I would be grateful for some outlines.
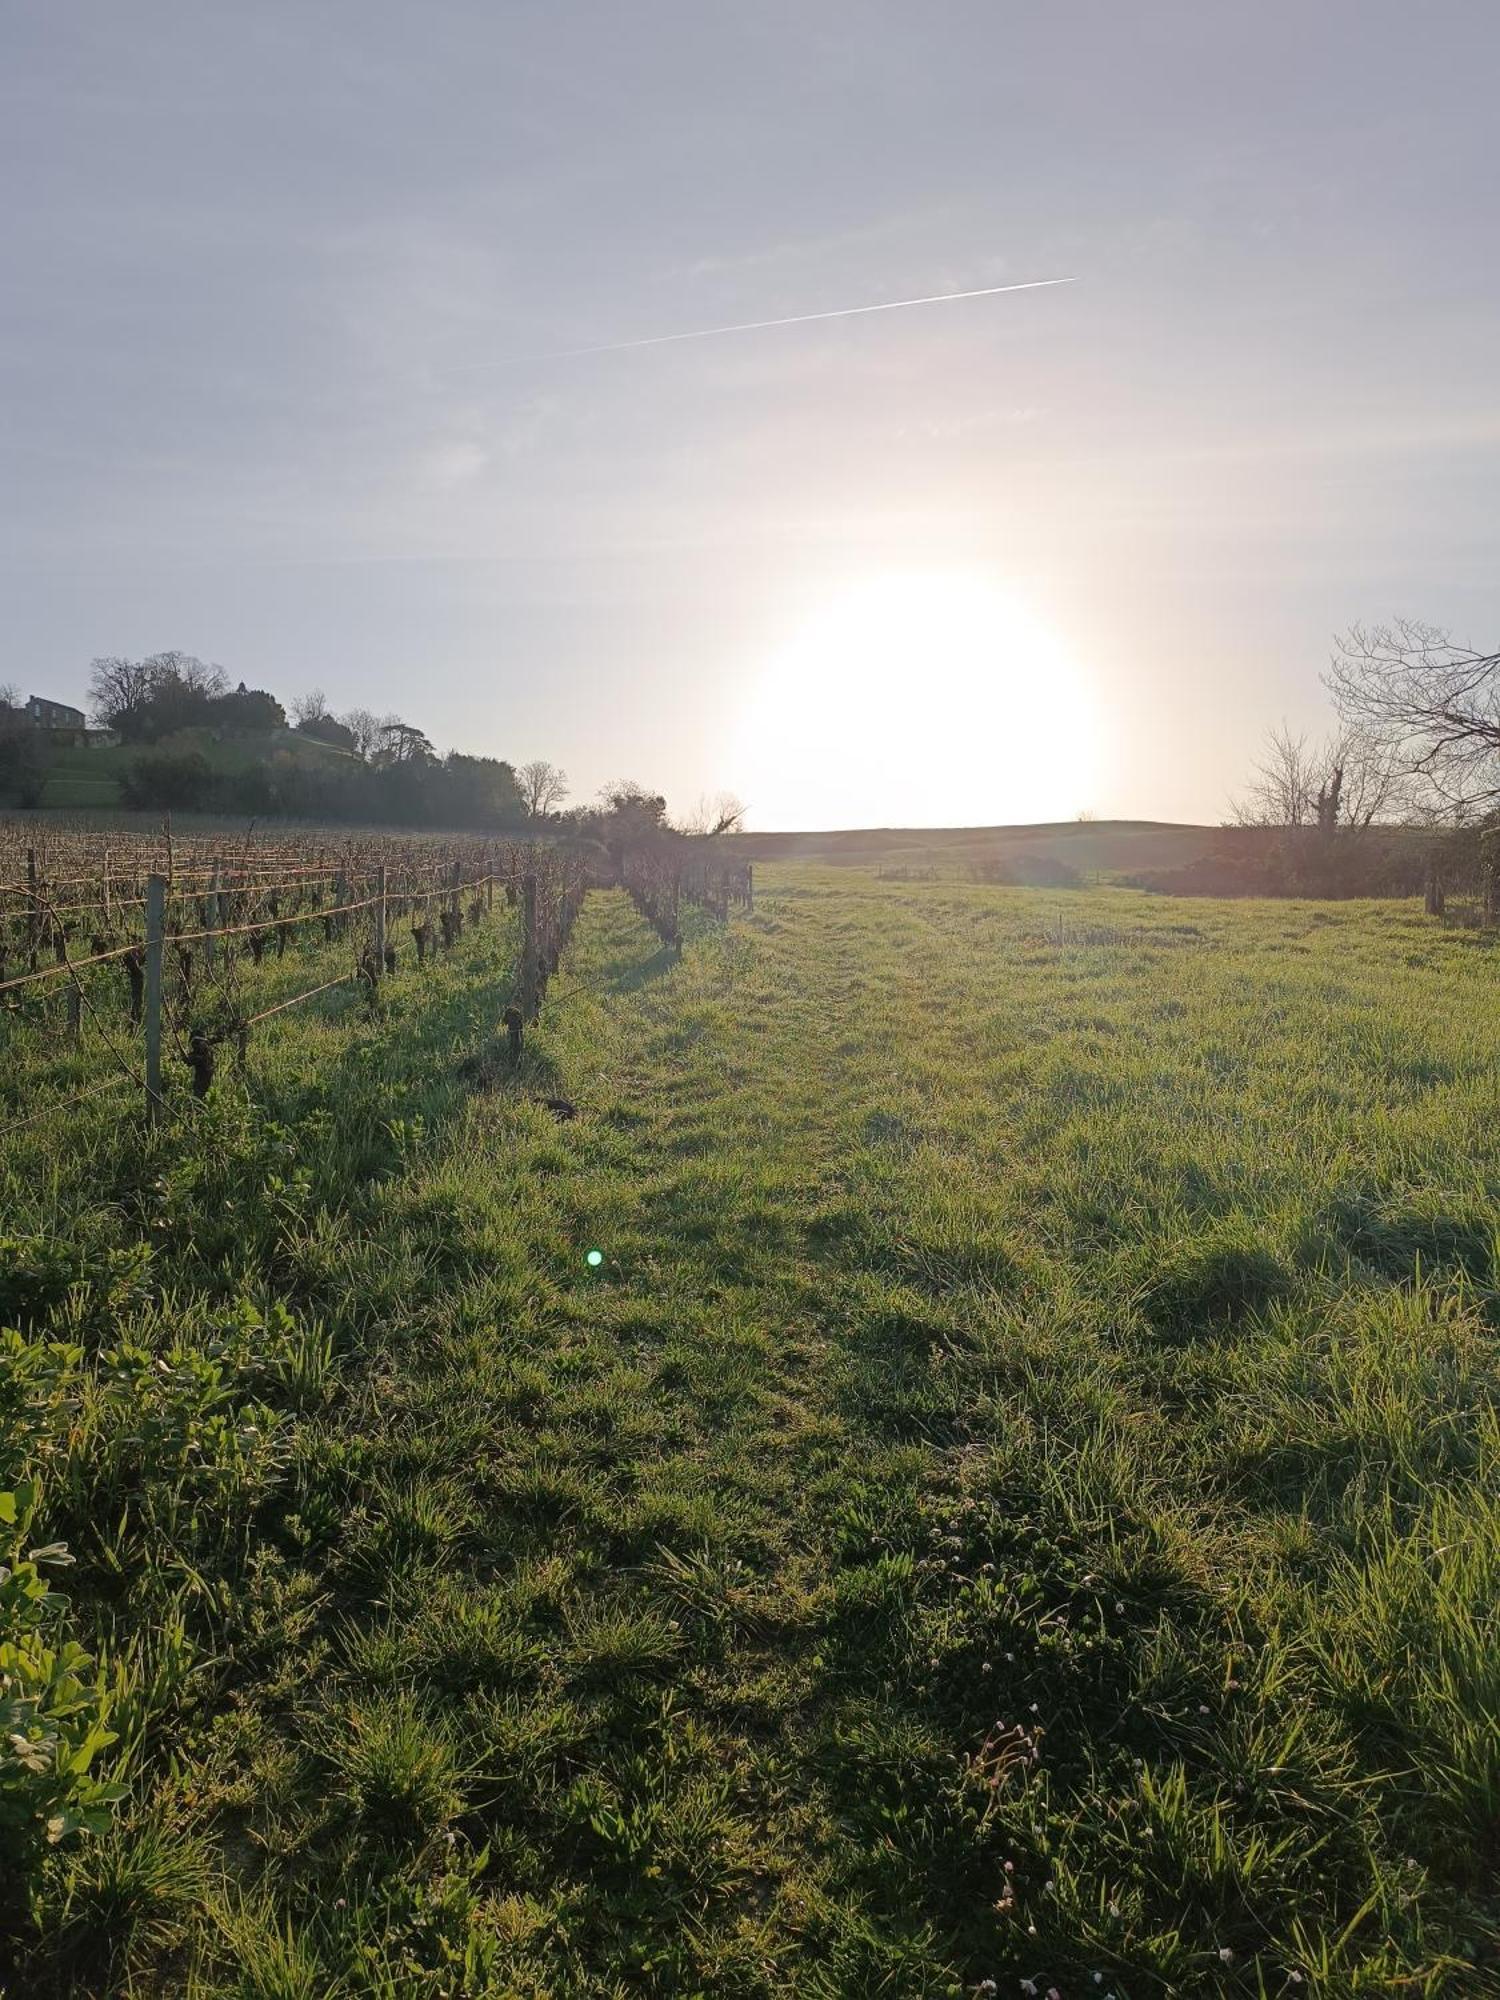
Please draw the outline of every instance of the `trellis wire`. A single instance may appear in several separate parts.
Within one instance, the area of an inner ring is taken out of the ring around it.
[[[387,923],[397,911],[419,918],[411,927],[419,964],[438,943],[430,912],[437,903],[442,946],[450,947],[464,927],[463,897],[473,917],[492,909],[497,884],[519,914],[518,998],[505,1013],[513,1054],[519,1056],[524,1027],[534,1021],[589,886],[618,883],[668,944],[680,946],[679,902],[696,900],[724,918],[732,902],[750,907],[753,891],[749,866],[670,837],[591,854],[550,845],[472,841],[436,854],[412,841],[349,842],[338,862],[300,853],[274,857],[264,846],[224,855],[223,842],[173,850],[165,833],[167,868],[151,867],[143,888],[140,855],[103,845],[96,874],[50,872],[35,844],[25,850],[27,883],[0,882],[0,892],[22,899],[19,908],[0,908],[0,975],[17,940],[31,962],[27,971],[0,979],[0,997],[35,989],[45,1005],[50,980],[69,980],[68,1032],[76,1040],[85,1008],[120,1067],[120,1075],[0,1127],[0,1136],[114,1088],[127,1077],[143,1090],[148,1121],[156,1118],[165,1102],[161,1073],[163,1025],[169,1026],[202,1094],[213,1074],[213,1048],[237,1038],[242,1055],[248,1029],[331,991],[364,981],[373,995],[395,960]],[[277,934],[279,958],[294,930],[320,919],[330,940],[367,912],[369,946],[349,969],[246,1015],[234,995],[233,942],[245,939],[258,966],[263,952],[253,941]],[[144,1076],[120,1053],[78,975],[87,969],[122,962],[131,982],[131,1022],[144,1030]],[[74,958],[66,941],[80,917],[102,917],[104,934],[144,912],[144,934]],[[192,1025],[188,1009],[205,984],[225,1005],[219,1025]],[[171,1017],[166,989],[169,951],[178,985],[179,1020]],[[205,978],[194,987],[194,947],[200,945]],[[170,922],[192,921],[187,905],[199,912],[197,927],[174,931]],[[41,946],[51,942],[56,962],[37,964]],[[92,857],[86,840],[72,849],[60,842],[63,852]],[[74,891],[72,903],[54,902],[58,889]],[[352,893],[373,881],[374,894]],[[0,863],[7,829],[0,824]]]

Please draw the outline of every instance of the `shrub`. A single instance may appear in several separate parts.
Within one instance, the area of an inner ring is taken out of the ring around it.
[[[206,804],[213,786],[214,773],[206,757],[200,751],[162,749],[142,752],[122,775],[120,782],[124,804],[133,808],[193,809]]]

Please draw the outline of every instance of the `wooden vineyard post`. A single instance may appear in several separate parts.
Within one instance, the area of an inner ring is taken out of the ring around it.
[[[81,999],[76,983],[70,978],[67,994],[67,1021],[69,1040],[77,1042],[81,1030]],[[54,942],[55,960],[60,965],[66,965],[68,961],[66,937],[63,925],[54,918]]]
[[[529,1023],[536,1018],[539,1003],[538,984],[537,883],[534,873],[527,873],[523,878],[522,889],[523,922],[521,972],[521,1007],[524,1020]]]
[[[204,954],[206,964],[211,977],[215,965],[216,941],[214,934],[219,927],[221,919],[220,896],[221,861],[215,859],[212,870],[208,901],[208,934],[204,941]]]
[[[377,985],[384,973],[387,938],[387,869],[385,863],[377,866],[376,897],[374,907],[374,978]]]
[[[754,900],[753,865],[747,862],[745,874],[746,904],[747,911],[753,912]]]
[[[28,900],[27,949],[31,969],[35,970],[35,959],[40,931],[38,895],[38,874],[35,847],[28,847],[26,855]]]
[[[103,851],[102,891],[102,906],[104,926],[108,929],[111,923],[111,863],[110,850],[106,847]]]
[[[147,880],[145,912],[146,930],[144,977],[145,1081],[147,1123],[154,1126],[159,1115],[161,1075],[162,976],[167,878],[154,872]]]

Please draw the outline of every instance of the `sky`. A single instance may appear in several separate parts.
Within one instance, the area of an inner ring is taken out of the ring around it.
[[[1491,648],[1500,640],[1500,171],[1492,138],[1500,11],[1491,0],[1225,0],[932,0],[582,0],[256,0],[255,6],[5,0],[0,11],[0,682],[81,701],[92,656],[183,648],[287,699],[316,684],[334,706],[397,710],[445,748],[563,764],[579,798],[628,775],[687,809],[700,794],[734,790],[757,826],[980,823],[1074,815],[1218,820],[1268,725],[1326,726],[1320,678],[1336,631],[1404,613]],[[1069,285],[697,340],[583,352],[702,328],[1061,276]]]

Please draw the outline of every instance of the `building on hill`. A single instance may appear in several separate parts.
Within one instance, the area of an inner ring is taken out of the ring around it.
[[[83,711],[66,704],[33,694],[25,704],[24,713],[32,726],[47,733],[49,741],[56,747],[80,747],[88,740],[87,719]]]
[[[32,721],[42,727],[83,730],[86,726],[86,716],[82,711],[69,705],[33,694],[25,704],[25,712]]]

